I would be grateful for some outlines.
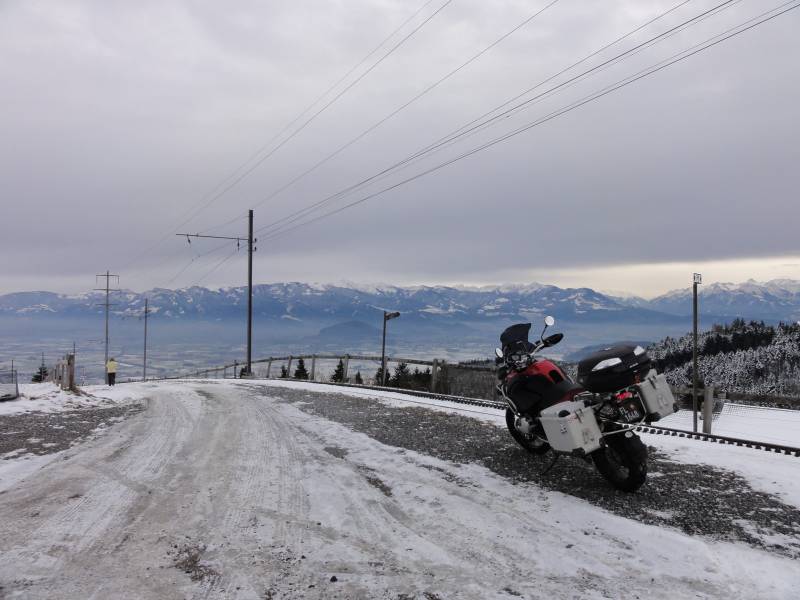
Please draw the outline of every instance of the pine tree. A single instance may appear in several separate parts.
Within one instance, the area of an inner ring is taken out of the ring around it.
[[[374,381],[375,385],[380,386],[384,385],[383,374],[383,368],[379,366],[376,372]]]
[[[338,383],[344,382],[344,365],[342,359],[340,359],[334,372],[331,378],[331,382],[340,382]]]
[[[47,378],[49,374],[48,370],[43,363],[32,377],[32,383],[39,383],[44,382]]]
[[[390,387],[404,388],[406,389],[411,388],[412,380],[412,376],[406,363],[401,362],[397,366],[393,375],[390,381]]]
[[[298,360],[297,368],[294,373],[294,378],[297,379],[305,380],[309,379],[309,373],[307,372],[303,357]]]
[[[361,374],[358,370],[355,376],[354,383],[359,385],[363,385],[364,382]]]
[[[412,385],[413,389],[422,390],[429,390],[431,383],[431,369],[427,367],[425,371],[421,371],[416,367],[411,375]]]
[[[282,365],[281,367],[280,378],[288,378],[288,373],[287,369],[285,365]]]

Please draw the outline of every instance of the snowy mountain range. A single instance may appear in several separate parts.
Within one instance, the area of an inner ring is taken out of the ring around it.
[[[672,322],[691,314],[691,289],[676,290],[650,300],[632,296],[625,297],[602,293],[588,288],[564,288],[542,284],[470,287],[425,286],[405,287],[390,286],[324,285],[301,283],[258,284],[254,289],[254,313],[257,317],[300,322],[308,320],[332,323],[356,320],[373,324],[383,310],[399,310],[407,320],[445,323],[505,320],[535,320],[546,314],[574,322]],[[159,288],[141,293],[123,290],[112,295],[112,313],[118,317],[139,317],[143,314],[145,297],[149,299],[151,316],[176,320],[198,319],[215,321],[241,318],[246,306],[246,287],[216,289],[192,287],[176,290]],[[760,283],[751,280],[741,284],[718,283],[700,287],[701,314],[721,321],[737,317],[775,321],[797,321],[800,317],[800,281],[778,280]],[[101,291],[72,296],[46,292],[19,292],[0,296],[0,316],[55,317],[86,317],[101,314],[104,297]]]

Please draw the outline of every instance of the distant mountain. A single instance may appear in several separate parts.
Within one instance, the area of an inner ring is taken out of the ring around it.
[[[399,310],[405,319],[423,322],[466,322],[480,320],[532,320],[550,314],[563,319],[598,322],[623,319],[643,321],[671,319],[669,315],[660,315],[650,310],[627,306],[608,296],[587,288],[561,288],[550,285],[507,286],[474,288],[434,286],[402,287],[388,286],[365,288],[297,283],[260,284],[254,287],[254,312],[256,316],[287,321],[326,320],[333,323],[348,320],[361,320],[374,323],[384,310]],[[246,305],[246,287],[214,290],[198,287],[177,290],[156,289],[143,293],[124,291],[114,294],[113,314],[120,317],[139,317],[142,313],[146,296],[153,315],[158,318],[219,320],[241,317]],[[91,316],[101,314],[103,295],[97,292],[75,296],[60,295],[49,292],[26,292],[0,296],[0,315],[57,316]]]
[[[588,288],[564,288],[541,284],[471,287],[463,286],[321,285],[292,282],[258,285],[254,289],[253,351],[258,357],[305,352],[345,352],[372,354],[380,350],[383,310],[400,311],[403,317],[389,325],[388,346],[398,355],[462,360],[490,356],[502,330],[511,323],[533,321],[532,335],[540,335],[543,315],[550,314],[556,317],[556,331],[566,334],[561,344],[551,350],[555,357],[620,340],[658,340],[667,336],[680,337],[692,328],[690,290],[675,291],[652,300],[599,292]],[[150,338],[164,373],[175,365],[199,366],[243,358],[247,289],[242,287],[217,289],[193,287],[176,290],[159,288],[142,293],[123,291],[113,294],[111,342],[114,353],[136,363],[142,340],[142,317],[146,297],[151,310]],[[96,291],[72,296],[43,291],[0,295],[0,362],[14,360],[33,371],[42,353],[61,354],[75,342],[82,357],[102,357],[104,293]],[[763,283],[701,285],[702,328],[739,317],[772,323],[800,320],[800,282],[780,280]]]
[[[712,315],[719,317],[742,317],[748,319],[762,319],[772,321],[797,321],[800,317],[800,281],[781,279],[761,283],[751,280],[740,284],[720,283],[699,286],[699,306],[701,314]],[[675,290],[651,300],[642,306],[656,311],[677,315],[689,315],[692,311],[692,290],[688,288],[681,290]]]
[[[382,310],[399,310],[407,322],[438,324],[501,320],[536,320],[547,314],[572,322],[675,323],[692,313],[691,289],[676,290],[650,300],[632,296],[614,296],[586,288],[568,288],[539,284],[473,287],[421,286],[416,287],[339,285],[321,285],[291,282],[254,286],[254,313],[257,317],[282,321],[286,324],[323,321],[323,326],[352,321],[379,323]],[[123,291],[113,294],[113,313],[119,317],[141,317],[146,297],[154,317],[178,320],[225,320],[241,317],[247,304],[246,287],[212,290],[201,286],[175,290],[159,288],[142,293]],[[794,321],[800,319],[800,281],[778,280],[760,283],[751,280],[741,284],[712,284],[699,287],[701,314],[721,321],[736,318]],[[57,317],[93,316],[102,314],[103,292],[67,296],[44,291],[14,293],[0,296],[0,316]]]

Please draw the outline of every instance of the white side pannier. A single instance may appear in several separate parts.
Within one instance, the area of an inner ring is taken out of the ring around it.
[[[540,418],[548,442],[555,451],[585,455],[600,448],[600,442],[602,435],[593,410],[585,406],[582,401],[572,402],[562,402],[541,411]]]
[[[651,370],[648,374],[643,382],[637,385],[638,391],[644,405],[646,415],[645,420],[648,422],[656,421],[670,414],[675,413],[678,408],[670,387],[663,374],[658,374],[655,370]]]

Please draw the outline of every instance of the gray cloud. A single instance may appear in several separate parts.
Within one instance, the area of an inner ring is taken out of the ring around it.
[[[279,3],[99,2],[7,2],[0,5],[0,76],[4,82],[0,163],[5,230],[0,247],[6,257],[2,291],[33,287],[76,291],[91,287],[95,271],[121,270],[123,284],[140,289],[166,284],[194,255],[213,247],[170,238],[147,255],[136,257],[171,230],[222,180],[422,3],[369,0],[340,3],[305,0]],[[260,245],[257,270],[260,279],[498,282],[507,274],[616,265],[797,255],[798,126],[797,11],[547,124],[338,215]],[[434,140],[674,4],[670,1],[577,2],[564,0],[489,53],[297,185],[257,209],[257,225],[263,225],[366,177]],[[238,216],[508,30],[545,2],[457,0],[260,168],[183,228],[200,231]],[[728,11],[386,181],[387,185],[545,114],[765,10],[766,6],[743,2]],[[710,6],[712,2],[692,2],[634,39],[641,40]],[[235,284],[242,282],[243,259],[231,259],[204,283]],[[204,275],[225,253],[197,259],[173,285],[187,285]]]

